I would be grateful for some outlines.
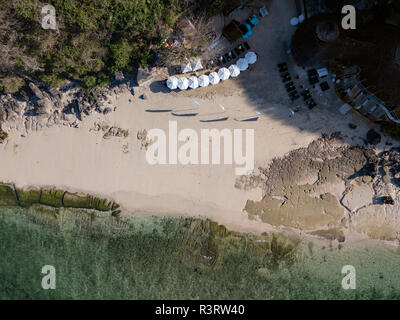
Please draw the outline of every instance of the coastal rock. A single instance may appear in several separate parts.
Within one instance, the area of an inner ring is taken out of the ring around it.
[[[37,101],[38,108],[37,109],[37,113],[40,115],[49,115],[54,108],[54,105],[51,100],[47,98],[43,98],[43,99]]]
[[[336,240],[339,242],[344,242],[345,240],[345,236],[342,230],[335,228],[331,228],[333,229],[319,230],[311,232],[309,233],[312,235],[317,236],[330,240]]]
[[[103,114],[106,115],[112,112],[112,109],[108,107],[107,107],[103,110]]]
[[[0,206],[17,206],[18,204],[17,198],[12,184],[8,184],[0,183]]]
[[[42,189],[41,191],[39,203],[41,204],[53,207],[62,207],[63,205],[63,198],[64,192],[65,191],[54,188],[50,188],[52,189]]]
[[[2,130],[0,125],[0,144],[4,143],[7,139],[8,137],[8,133]]]
[[[347,193],[346,193],[342,201],[345,206],[352,211],[355,211],[360,208],[371,204],[373,200],[374,192],[374,191],[369,185],[365,184],[358,184],[358,183],[351,187],[353,188]]]
[[[80,208],[93,209],[101,211],[109,211],[117,209],[120,206],[112,201],[105,199],[103,199],[86,194],[82,193],[76,193],[66,192],[64,196],[64,207]]]
[[[30,82],[29,85],[30,88],[35,95],[39,100],[42,99],[46,98],[45,97],[42,92],[34,83]]]
[[[145,84],[150,82],[153,78],[149,69],[147,69],[139,68],[138,71],[137,78],[137,82],[139,86],[141,86],[145,85]]]
[[[54,208],[68,208],[91,209],[104,212],[115,212],[116,215],[120,206],[115,202],[109,199],[96,197],[85,193],[65,191],[57,188],[42,188],[31,186],[20,188],[14,188],[13,184],[0,183],[0,206],[19,206],[28,208],[34,206],[44,206]]]
[[[129,130],[125,130],[118,127],[112,127],[108,129],[108,130],[103,136],[104,139],[108,139],[112,137],[121,137],[125,138],[129,136]]]
[[[396,177],[400,177],[400,150],[395,148],[378,154],[372,148],[354,147],[334,138],[325,137],[314,141],[308,147],[294,150],[282,158],[274,159],[268,168],[260,168],[258,176],[241,177],[236,179],[243,185],[246,181],[250,182],[258,178],[264,190],[261,201],[248,200],[245,207],[249,219],[258,219],[273,226],[291,227],[305,231],[312,235],[344,242],[344,235],[348,232],[365,235],[373,239],[396,240],[400,232],[400,180]]]
[[[16,193],[18,197],[20,206],[25,207],[29,207],[34,204],[40,203],[41,191],[39,187],[26,187],[24,188],[16,188]]]
[[[375,239],[386,240],[392,241],[398,239],[400,232],[400,207],[398,202],[395,206],[386,204],[382,205],[376,205],[370,206],[360,209],[354,217],[352,217],[352,223],[356,231]]]

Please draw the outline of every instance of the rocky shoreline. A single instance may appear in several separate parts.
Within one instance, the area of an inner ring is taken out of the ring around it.
[[[98,89],[93,95],[89,97],[78,83],[69,81],[59,88],[48,88],[40,83],[27,79],[29,85],[21,89],[15,94],[0,95],[0,143],[5,142],[10,132],[16,131],[22,135],[28,134],[31,131],[37,131],[41,129],[55,125],[62,125],[77,128],[82,120],[93,113],[103,114],[105,115],[115,111],[116,107],[114,103],[115,97],[123,92],[129,92],[134,97],[134,88],[137,84],[132,75],[126,78],[122,75],[118,75],[112,84]]]
[[[251,219],[259,220],[277,227],[287,227],[296,229],[312,235],[343,242],[349,238],[360,237],[392,241],[398,241],[400,229],[400,148],[394,148],[378,153],[373,149],[365,147],[352,147],[333,137],[319,139],[313,142],[306,148],[294,150],[284,157],[274,160],[268,168],[261,168],[259,175],[247,178],[253,185],[255,180],[263,190],[263,197],[261,201],[248,201],[245,210]]]
[[[11,207],[21,207],[28,208],[37,205],[55,208],[90,209],[111,214],[113,216],[119,216],[121,212],[119,204],[109,199],[96,197],[87,193],[65,191],[54,187],[47,188],[43,188],[31,186],[22,188],[17,187],[13,184],[9,183],[0,183],[0,207],[4,206]]]

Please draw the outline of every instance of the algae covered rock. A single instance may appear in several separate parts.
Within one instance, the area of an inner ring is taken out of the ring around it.
[[[26,188],[16,188],[16,192],[18,197],[20,206],[25,207],[29,207],[34,204],[38,204],[40,202],[41,190],[40,188],[36,187],[28,187]]]
[[[91,209],[104,212],[113,212],[115,216],[120,214],[119,205],[113,201],[105,198],[101,198],[84,193],[76,192],[70,192],[55,188],[43,188],[31,186],[16,188],[11,184],[4,183],[0,183],[0,206],[19,206],[28,208],[35,205],[41,205],[56,208],[62,208]]]
[[[340,242],[344,242],[345,240],[345,236],[342,230],[341,230],[337,228],[330,228],[332,229],[321,230],[317,230],[310,233],[312,235],[318,236],[329,240],[337,240]]]
[[[66,192],[64,196],[64,200],[63,202],[65,207],[80,208],[93,209],[101,211],[109,211],[118,209],[119,205],[107,199],[103,199],[86,194],[77,192],[75,193],[70,192]]]
[[[40,197],[40,204],[41,204],[53,207],[62,207],[63,205],[63,199],[64,191],[53,188],[51,189],[42,189]]]
[[[13,186],[10,184],[6,184],[0,183],[0,206],[18,206],[18,203],[17,199]]]

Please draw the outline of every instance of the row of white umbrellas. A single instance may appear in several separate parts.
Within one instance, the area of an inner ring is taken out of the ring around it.
[[[217,72],[213,72],[208,75],[203,75],[199,77],[193,76],[189,78],[181,78],[179,79],[173,76],[167,79],[167,85],[169,89],[174,90],[178,88],[181,90],[185,90],[189,88],[194,89],[201,87],[205,87],[210,84],[214,85],[218,84],[222,80],[226,80],[232,77],[237,77],[241,71],[244,71],[248,69],[249,65],[255,63],[257,60],[257,55],[253,52],[248,52],[244,58],[239,59],[236,63],[232,65],[228,68],[224,67]]]

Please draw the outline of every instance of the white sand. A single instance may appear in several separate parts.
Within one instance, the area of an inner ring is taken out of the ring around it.
[[[348,132],[347,120],[337,112],[319,111],[315,110],[292,116],[287,106],[274,103],[287,96],[280,81],[276,66],[280,59],[282,48],[282,35],[289,36],[295,29],[277,24],[279,14],[285,14],[283,22],[289,19],[292,13],[273,7],[270,17],[266,17],[257,28],[268,30],[273,34],[256,33],[248,43],[260,54],[260,61],[239,79],[229,80],[209,89],[198,89],[192,93],[153,93],[147,88],[138,90],[137,96],[129,103],[130,93],[122,94],[115,103],[117,110],[107,116],[93,115],[85,119],[80,128],[54,127],[29,134],[25,139],[13,134],[6,145],[0,145],[0,181],[11,181],[19,185],[50,185],[112,197],[128,212],[208,217],[231,228],[243,231],[262,232],[268,230],[268,225],[247,219],[247,215],[242,211],[248,199],[259,200],[261,196],[261,189],[246,191],[239,190],[234,187],[236,177],[233,165],[150,165],[146,162],[145,155],[136,136],[139,130],[157,128],[168,130],[168,120],[178,120],[178,129],[191,128],[200,133],[200,128],[255,128],[255,155],[256,165],[265,165],[275,157],[282,156],[290,150],[306,146],[323,132],[331,132],[337,130]],[[144,112],[149,108],[169,108],[179,110],[196,107],[190,95],[197,95],[196,100],[201,103],[199,117],[178,119],[169,114],[157,114]],[[101,133],[90,131],[95,121],[104,121],[130,131],[129,137],[104,140]],[[198,119],[206,119],[221,111],[217,104],[221,104],[227,109],[223,115],[230,116],[230,120],[219,123],[200,123]],[[253,87],[266,88],[263,96],[269,95],[270,99],[250,99],[244,89]],[[255,109],[263,107],[262,119],[256,122],[241,123],[231,119],[236,117],[255,116]],[[351,122],[359,124],[360,131],[366,128],[355,116],[351,116]],[[148,99],[144,101],[136,97],[142,92],[146,92]],[[128,153],[123,153],[123,146],[128,143]],[[266,36],[276,42],[265,41]]]

